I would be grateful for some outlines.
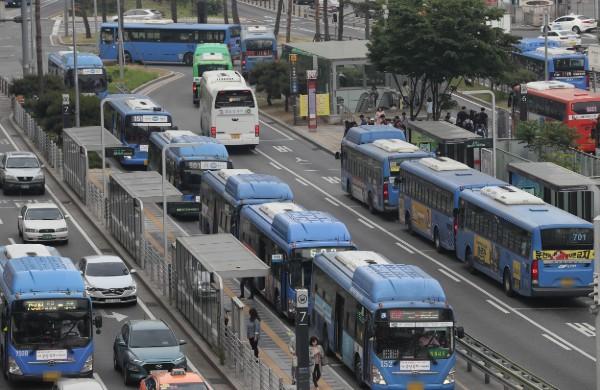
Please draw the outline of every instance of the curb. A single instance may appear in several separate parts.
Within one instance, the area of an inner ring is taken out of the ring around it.
[[[130,93],[134,94],[141,90],[154,84],[154,83],[158,83],[168,79],[175,76],[176,72],[172,71],[168,71],[168,73],[155,79],[150,80],[147,82],[137,87],[130,92]]]
[[[116,253],[126,261],[127,265],[131,268],[136,268],[137,264],[134,260],[110,234],[101,226],[99,226],[95,219],[90,214],[86,207],[75,193],[63,182],[55,168],[50,167],[44,157],[39,155],[35,146],[15,121],[14,116],[11,111],[9,118],[12,125],[19,133],[21,137],[27,145],[44,163],[47,171],[66,194],[70,198],[72,202],[86,218],[98,231]],[[176,308],[173,308],[164,297],[156,292],[156,287],[151,284],[146,278],[145,271],[138,270],[137,279],[141,281],[145,287],[164,310],[170,313],[177,312],[176,315],[172,314],[173,319],[184,332],[193,345],[204,355],[211,366],[222,375],[228,385],[235,389],[239,389],[228,376],[231,374],[221,369],[220,362],[214,357],[215,353],[193,329],[184,319],[180,319]]]
[[[283,127],[294,134],[311,143],[329,154],[334,155],[337,151],[332,150],[319,143],[315,140],[309,137],[276,117],[266,113],[259,109],[259,114],[265,117]]]

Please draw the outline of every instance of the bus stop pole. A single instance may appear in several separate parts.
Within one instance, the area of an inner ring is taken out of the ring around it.
[[[100,129],[101,147],[102,173],[102,178],[103,206],[105,205],[107,196],[106,181],[105,167],[106,163],[105,158],[105,148],[104,131],[105,127],[104,122],[104,104],[113,100],[112,98],[108,97],[101,100],[100,107]]]
[[[73,35],[72,33],[73,45],[73,53],[74,67],[73,71],[74,75],[74,84],[75,106],[75,127],[78,128],[80,127],[80,107],[79,94],[78,71],[77,50],[76,41],[75,18],[75,0],[72,0],[72,27]]]
[[[296,376],[297,382],[296,390],[310,390],[310,379],[309,338],[308,305],[308,289],[296,289],[296,322],[295,326],[296,340],[297,370]]]

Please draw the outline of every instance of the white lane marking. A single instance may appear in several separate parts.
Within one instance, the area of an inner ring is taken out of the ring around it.
[[[573,323],[567,322],[566,325],[581,333],[587,337],[594,337],[596,334],[595,329],[591,324],[585,323]]]
[[[283,169],[281,167],[281,166],[278,165],[272,162],[270,162],[268,163],[276,169],[279,170]]]
[[[280,130],[261,120],[259,120],[259,123],[261,123],[266,126],[278,133],[284,137],[288,140],[296,140],[284,132]]]
[[[489,298],[491,300],[502,306],[533,326],[555,338],[583,356],[595,362],[595,357],[569,342],[547,328],[526,315],[516,310],[488,291],[462,275],[457,274],[457,277],[462,281]],[[373,224],[378,229],[395,240],[401,242],[408,247],[414,250],[414,251],[438,266],[447,271],[452,270],[442,262],[432,257],[426,253],[416,248],[398,236],[388,231],[384,228],[376,223],[370,220],[352,207],[340,202],[341,207],[345,208],[356,216],[361,217]],[[303,177],[287,167],[282,165],[282,168],[298,179]],[[331,196],[328,192],[317,186],[312,183],[309,184],[319,192],[326,196]],[[269,160],[279,163],[275,159],[263,152],[259,150],[257,152]]]
[[[487,302],[494,307],[500,311],[505,314],[510,314],[510,312],[501,306],[494,302],[489,299],[487,299],[486,302]]]
[[[304,172],[318,172],[318,170],[314,169],[306,169],[308,170],[304,170]]]
[[[142,309],[149,319],[154,320],[156,320],[156,318],[146,305],[145,303],[138,299],[138,304]]]
[[[358,221],[367,227],[371,229],[374,229],[374,226],[369,223],[361,218],[358,218]]]
[[[450,273],[443,269],[439,268],[438,267],[438,271],[447,277],[454,281],[458,283],[460,282],[460,279],[459,279]]]
[[[339,204],[335,201],[328,197],[325,197],[325,200],[331,204],[337,207],[339,207]]]
[[[400,242],[396,242],[395,244],[400,247],[406,251],[411,254],[414,254],[414,251],[409,248],[401,243]]]
[[[331,184],[337,184],[341,183],[341,179],[339,177],[333,176],[322,176],[323,179]]]
[[[13,245],[16,244],[15,240],[13,238],[9,237],[8,239],[9,243]]]
[[[138,94],[149,95],[154,91],[159,88],[167,84],[175,81],[180,78],[181,78],[185,75],[179,72],[174,72],[173,76],[172,76],[154,84],[152,84],[146,87],[141,90],[136,92]]]
[[[94,371],[93,376],[100,385],[101,386],[103,390],[108,390],[108,389],[98,373]]]
[[[22,207],[22,203],[18,202],[16,202],[14,203],[16,208],[20,208]]]
[[[3,221],[0,217],[0,224],[3,224]]]
[[[309,184],[302,180],[298,178],[295,178],[296,181],[305,186],[309,186]],[[281,167],[284,168],[286,167]]]
[[[294,151],[290,148],[286,146],[276,145],[274,145],[273,148],[278,151],[278,152],[283,153],[293,152]]]
[[[565,350],[570,351],[571,349],[569,346],[562,343],[547,334],[543,333],[542,336],[553,343],[557,345]]]

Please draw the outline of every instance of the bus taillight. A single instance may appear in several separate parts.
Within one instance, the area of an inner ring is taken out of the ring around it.
[[[539,264],[538,260],[534,260],[532,261],[531,270],[531,274],[532,284],[536,285],[538,284],[539,272]]]
[[[255,137],[259,137],[260,132],[260,128],[259,124],[256,124],[255,127]]]
[[[193,84],[193,93],[196,94],[197,90],[197,86],[194,82]]]
[[[217,132],[216,127],[211,127],[210,132],[210,137],[215,138],[216,138],[216,134]]]
[[[457,216],[454,220],[453,227],[454,236],[456,237],[458,229],[458,218]]]
[[[384,182],[383,185],[383,195],[384,201],[387,201],[389,196],[389,184],[388,182]]]

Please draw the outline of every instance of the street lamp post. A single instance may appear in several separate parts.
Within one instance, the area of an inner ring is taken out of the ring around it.
[[[496,106],[495,93],[490,90],[473,90],[471,91],[458,91],[462,94],[467,95],[475,95],[486,94],[491,96],[492,110],[492,159],[493,175],[495,178],[497,173],[496,168],[496,154],[497,134],[496,111]]]
[[[100,107],[100,119],[101,123],[100,126],[101,142],[102,176],[103,205],[104,205],[107,192],[106,185],[105,164],[106,166],[105,157],[105,151],[104,128],[105,130],[104,121],[104,104],[107,102],[113,101],[114,99],[110,97],[107,97],[101,100]]]
[[[73,45],[73,56],[74,64],[73,71],[74,75],[75,113],[75,126],[76,128],[80,127],[80,107],[79,92],[78,73],[77,48],[76,41],[75,18],[75,0],[72,0],[72,27],[73,35],[72,33]]]

